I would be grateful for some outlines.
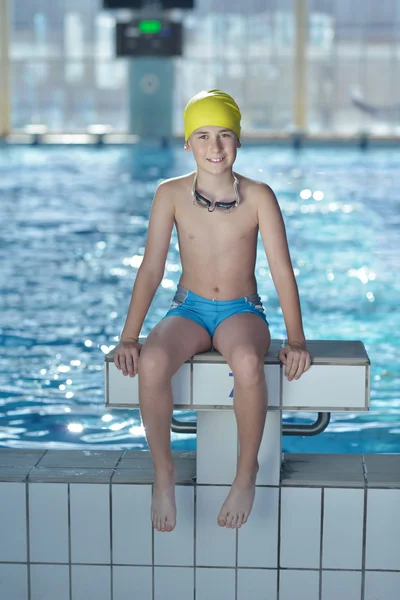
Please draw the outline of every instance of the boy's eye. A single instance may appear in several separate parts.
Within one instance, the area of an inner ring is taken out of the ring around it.
[[[225,132],[225,133],[220,134],[222,138],[223,137],[230,137],[230,134]],[[205,134],[199,136],[199,139],[204,139],[208,136]]]

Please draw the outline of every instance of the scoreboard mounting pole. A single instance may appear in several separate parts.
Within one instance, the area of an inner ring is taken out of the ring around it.
[[[156,57],[141,57],[129,59],[129,132],[142,137],[161,138],[170,138],[173,134],[173,103],[175,82],[174,61],[171,57],[160,58]]]
[[[9,29],[10,25],[9,20],[9,11],[8,0],[0,0],[0,137],[7,137],[9,134],[11,129],[10,116],[10,92],[9,69],[10,64],[9,57]]]
[[[182,51],[181,23],[172,22],[168,17],[168,11],[162,11],[159,3],[147,1],[133,19],[128,23],[120,24],[120,29],[117,33],[117,55],[122,56],[129,56],[129,129],[130,133],[146,138],[170,139],[173,135],[173,115],[175,80],[174,56],[180,56]]]

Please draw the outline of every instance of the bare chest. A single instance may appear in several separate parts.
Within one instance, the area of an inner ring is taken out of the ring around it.
[[[243,251],[243,247],[249,247],[250,240],[256,240],[258,231],[257,213],[251,202],[245,201],[232,209],[228,215],[215,210],[211,212],[205,209],[194,206],[192,202],[185,197],[177,202],[175,217],[175,222],[179,238],[180,250],[195,250],[201,248],[203,252],[210,251],[213,255],[217,249],[223,252],[233,251],[238,252]]]

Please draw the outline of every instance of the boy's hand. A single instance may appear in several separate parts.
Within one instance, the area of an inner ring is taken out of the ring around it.
[[[311,364],[311,356],[309,351],[306,347],[306,343],[290,343],[279,351],[278,357],[285,366],[285,375],[290,382],[294,379],[298,380],[303,373],[308,370]]]
[[[124,376],[128,374],[132,378],[138,373],[138,361],[142,346],[139,342],[131,341],[121,341],[116,347],[114,351],[114,363],[119,370],[122,370]]]

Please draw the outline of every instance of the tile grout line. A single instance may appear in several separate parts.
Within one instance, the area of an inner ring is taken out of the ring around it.
[[[367,517],[367,505],[368,499],[367,492],[368,494],[367,479],[367,469],[364,454],[361,455],[363,469],[364,479],[364,506],[363,525],[362,548],[362,554],[361,577],[362,575],[361,584],[361,600],[364,600],[365,596],[365,579],[366,571],[365,573],[366,555],[366,539]]]
[[[26,481],[25,495],[26,503],[26,531],[27,553],[27,578],[28,596],[28,600],[31,600],[31,576],[30,553],[30,533],[29,504],[29,486],[28,475]]]
[[[112,469],[109,481],[109,522],[110,530],[109,528],[110,536],[110,585],[111,587],[110,592],[110,596],[111,600],[113,600],[114,596],[113,592],[114,588],[113,581],[114,572],[113,559],[113,522],[112,517],[113,495],[113,478],[116,473],[118,466],[121,462],[126,453],[126,450],[121,453],[117,461]]]
[[[236,528],[235,537],[235,600],[237,600],[238,596],[237,582],[238,580],[238,528]],[[238,430],[238,427],[237,429],[237,451],[236,472],[237,472],[238,461],[240,449]]]
[[[340,572],[352,572],[361,573],[361,568],[326,567],[323,571]],[[56,566],[60,565],[64,566],[68,566],[69,562],[35,561],[33,565],[49,566]],[[151,564],[145,563],[132,563],[127,562],[123,563],[115,563],[116,566],[127,567],[151,567]],[[270,571],[276,571],[276,568],[272,567],[243,566],[239,568],[245,570]],[[400,573],[400,569],[390,569],[366,568],[365,572],[396,573]],[[235,568],[230,565],[207,565],[201,566],[196,567],[202,569],[230,569]],[[191,569],[193,565],[178,565],[169,563],[156,565],[165,568],[174,568]],[[76,562],[75,565],[84,566],[109,566],[108,562],[100,562],[96,563],[90,562]],[[318,571],[318,568],[312,567],[285,567],[284,570],[313,571]],[[0,561],[0,565],[26,565],[26,561],[20,561],[11,560],[7,561]]]
[[[236,548],[235,549],[235,600],[238,600],[238,555],[239,535],[239,530],[236,526],[235,539],[236,537],[235,544]]]
[[[155,535],[154,526],[152,520],[151,522],[151,540],[152,562],[152,600],[155,600],[155,546],[154,541]],[[151,486],[151,497],[152,499],[154,488],[154,482]]]
[[[67,501],[68,523],[68,549],[69,565],[68,563],[69,569],[69,599],[72,600],[72,570],[71,539],[71,511],[70,507],[71,503],[70,492],[70,482],[67,485]]]
[[[28,600],[31,600],[31,572],[30,549],[30,526],[29,507],[30,475],[34,469],[39,464],[42,459],[47,453],[47,449],[38,459],[34,466],[30,469],[26,477],[25,483],[26,483],[25,495],[26,501],[26,519],[27,529],[26,533],[27,535],[26,539],[27,543],[27,576],[28,596]]]
[[[281,541],[281,496],[282,488],[279,482],[278,491],[278,528],[277,551],[277,600],[279,600],[280,592],[280,563]]]
[[[319,577],[319,600],[322,600],[322,573],[323,547],[324,515],[325,488],[321,488],[321,504],[320,535],[320,544]]]
[[[280,596],[280,571],[281,573],[280,563],[281,555],[280,557],[281,549],[281,506],[282,484],[282,468],[284,461],[284,454],[282,450],[282,413],[281,411],[280,420],[280,431],[281,429],[280,438],[280,466],[279,473],[278,496],[278,529],[277,552],[277,593],[276,598],[279,600]],[[282,389],[283,387],[283,373],[282,362],[279,365],[279,410],[282,411],[283,393]],[[280,347],[283,347],[282,342]],[[278,352],[279,355],[279,349]]]
[[[196,469],[196,482],[194,482],[194,491],[193,489],[194,497],[194,562],[193,566],[194,576],[193,582],[194,590],[194,600],[196,600],[197,591],[196,588],[196,563],[197,555],[196,551],[197,529],[196,525],[197,505],[197,467]]]
[[[109,488],[109,519],[110,547],[110,585],[111,587],[110,592],[110,596],[111,600],[113,600],[113,542],[113,537],[112,514],[112,485],[111,481],[113,473],[110,477]]]

